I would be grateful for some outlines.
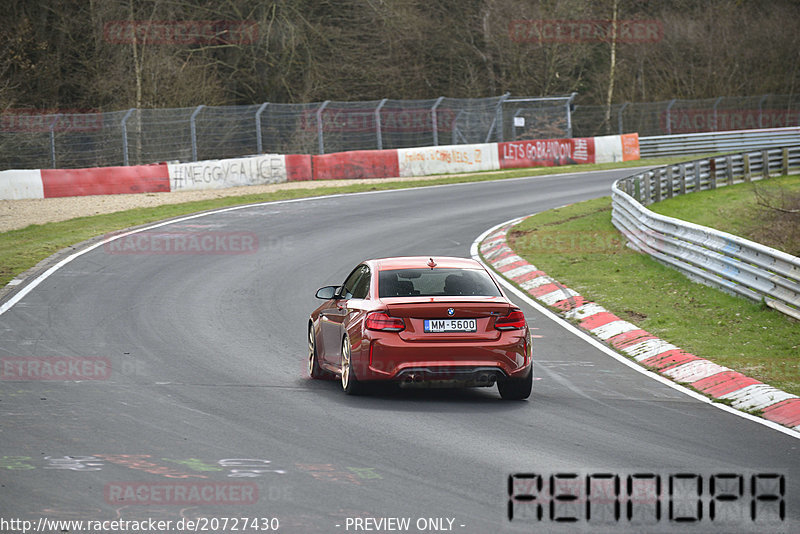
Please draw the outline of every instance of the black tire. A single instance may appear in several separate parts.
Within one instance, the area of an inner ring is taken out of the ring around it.
[[[330,373],[320,367],[316,347],[316,342],[313,325],[309,323],[308,336],[308,347],[309,351],[308,360],[308,370],[309,376],[313,379],[321,379],[330,377]]]
[[[345,336],[342,343],[341,376],[342,387],[345,394],[352,395],[358,395],[364,392],[363,384],[359,382],[354,371],[351,358],[351,352],[349,338]]]
[[[531,369],[526,377],[518,379],[510,378],[498,381],[497,385],[501,398],[505,400],[526,400],[530,395],[532,390],[533,372],[532,367]]]

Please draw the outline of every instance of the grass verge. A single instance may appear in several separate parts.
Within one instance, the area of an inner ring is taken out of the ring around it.
[[[541,213],[527,219],[509,233],[509,245],[529,262],[590,300],[596,301],[618,316],[692,353],[738,371],[788,392],[800,395],[800,323],[780,313],[763,306],[690,281],[678,272],[625,247],[623,239],[611,223],[611,200],[605,197]]]
[[[77,218],[66,221],[29,226],[21,229],[0,233],[0,286],[7,284],[10,280],[58,251],[96,236],[122,229],[201,211],[244,204],[345,193],[395,189],[514,178],[520,177],[633,167],[645,165],[659,165],[668,163],[675,158],[655,158],[653,159],[620,163],[525,169],[457,176],[444,176],[440,178],[415,181],[390,181],[370,184],[356,183],[352,185],[333,187],[324,185],[311,189],[288,189],[266,194],[218,198],[207,200],[145,208],[139,208],[108,214]]]

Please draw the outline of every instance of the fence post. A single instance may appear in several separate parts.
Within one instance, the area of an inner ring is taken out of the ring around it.
[[[49,129],[51,156],[52,168],[56,169],[56,160],[55,141],[54,128],[59,118],[63,114],[57,114],[51,122]]]
[[[500,97],[498,102],[496,106],[496,112],[495,123],[497,131],[497,142],[503,142],[504,138],[504,130],[503,119],[502,106],[505,101],[509,98],[511,94],[510,92],[506,92],[505,94]]]
[[[662,200],[662,170],[664,169],[659,169],[653,173],[654,182],[653,187],[654,185],[654,202],[658,202]]]
[[[743,154],[744,172],[744,181],[749,182],[751,181],[750,164],[750,158],[749,154]]]
[[[762,152],[762,159],[763,163],[762,172],[762,178],[770,178],[769,163],[769,153],[767,149],[763,149]]]
[[[673,169],[671,164],[667,169],[667,186],[666,195],[663,195],[668,198],[672,198],[672,193],[675,188],[675,180],[673,176]]]
[[[782,150],[782,170],[781,175],[788,175],[789,171],[789,150],[786,146]]]
[[[680,194],[685,196],[686,192],[686,184],[687,164],[680,164],[680,174],[679,178]]]
[[[377,146],[378,150],[383,150],[382,136],[382,132],[380,120],[380,109],[384,106],[388,99],[384,97],[381,101],[376,108],[375,113],[376,128]]]
[[[623,129],[623,113],[625,109],[629,104],[626,100],[620,108],[618,112],[618,122],[619,134],[622,135],[624,130]]]
[[[717,187],[716,164],[716,159],[712,157],[709,161],[709,173],[710,189],[715,190]]]
[[[123,152],[123,165],[128,167],[129,163],[128,139],[127,130],[127,121],[130,116],[137,108],[130,108],[123,117],[121,121],[122,144]]]
[[[192,161],[197,161],[198,157],[197,143],[196,134],[196,117],[199,112],[206,106],[200,104],[193,112],[190,117],[190,130],[192,149]]]
[[[262,135],[261,122],[260,117],[263,112],[269,104],[269,102],[263,102],[255,114],[256,131],[257,145],[257,153],[259,154],[263,153],[263,142]]]
[[[649,205],[651,201],[651,196],[650,194],[652,178],[649,172],[646,172],[641,175],[643,179],[642,188],[642,197],[638,200],[644,205]]]
[[[675,103],[677,99],[672,99],[668,104],[665,111],[666,119],[667,134],[670,135],[672,134],[671,123],[671,108]]]
[[[431,109],[432,126],[433,140],[433,145],[438,147],[438,118],[436,109],[440,104],[443,100],[444,96],[439,96]]]
[[[730,156],[726,156],[726,169],[727,185],[733,185],[734,181],[733,168],[733,163],[732,156],[728,155]]]
[[[574,100],[578,93],[576,92],[572,92],[566,104],[567,126],[567,138],[573,138],[572,129],[572,125],[571,110]]]
[[[759,100],[758,109],[759,111],[758,116],[758,120],[759,128],[763,128],[763,104],[766,99],[770,96],[770,94],[766,94],[762,96],[763,97]]]
[[[714,118],[714,127],[713,131],[718,131],[718,105],[723,98],[724,97],[718,97],[715,101],[713,108]]]
[[[322,120],[322,113],[325,108],[330,102],[329,100],[326,100],[318,109],[316,113],[317,122],[318,138],[318,151],[320,155],[324,153],[324,142]]]

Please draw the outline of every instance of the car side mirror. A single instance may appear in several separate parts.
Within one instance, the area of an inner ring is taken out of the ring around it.
[[[324,300],[329,300],[335,297],[337,293],[338,286],[326,286],[317,290],[316,294],[316,298]]]

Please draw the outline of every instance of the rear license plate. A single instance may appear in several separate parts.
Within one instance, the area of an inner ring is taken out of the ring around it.
[[[426,319],[424,322],[424,332],[428,333],[451,332],[477,332],[477,319]]]

